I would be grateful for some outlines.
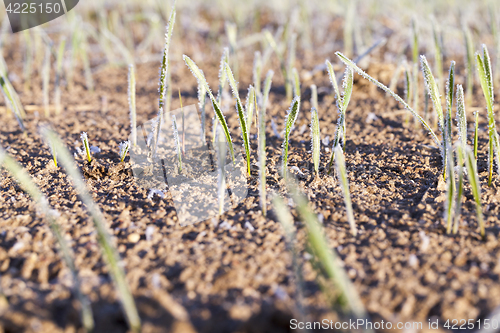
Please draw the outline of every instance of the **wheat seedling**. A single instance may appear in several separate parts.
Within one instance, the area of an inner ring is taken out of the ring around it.
[[[225,168],[226,158],[226,146],[225,137],[221,135],[221,127],[219,124],[216,129],[217,135],[216,141],[217,145],[217,156],[218,178],[218,197],[219,211],[219,215],[222,215],[224,206],[224,201],[226,190]]]
[[[250,176],[250,151],[248,130],[247,123],[247,116],[244,109],[239,96],[237,84],[228,63],[227,62],[225,67],[227,79],[232,91],[234,97],[236,101],[236,107],[239,118],[240,125],[242,132],[242,136],[244,144],[245,152],[246,152],[247,166],[248,175]]]
[[[198,83],[198,105],[200,110],[201,124],[201,138],[203,142],[205,140],[206,120],[206,112],[205,108],[206,104],[206,97],[207,93],[205,88],[203,84]]]
[[[255,91],[258,97],[260,98],[262,94],[261,87],[261,77],[263,64],[262,63],[262,57],[260,52],[256,51],[254,55],[253,72],[253,79]]]
[[[54,87],[55,86],[54,96],[56,115],[60,114],[62,110],[61,101],[61,89],[62,73],[62,69],[64,53],[66,42],[66,38],[63,36],[59,43],[56,60],[55,81]]]
[[[456,98],[457,106],[456,118],[458,131],[459,140],[459,144],[462,148],[462,153],[465,153],[465,148],[467,144],[467,121],[465,109],[464,92],[462,85],[457,85],[457,94]],[[462,160],[463,162],[463,155]]]
[[[46,118],[50,118],[49,99],[49,85],[50,79],[51,49],[50,45],[45,45],[45,52],[42,70],[42,91],[43,99],[44,113]]]
[[[399,96],[392,91],[384,85],[366,73],[358,67],[352,61],[347,58],[340,52],[336,52],[336,54],[341,60],[346,65],[351,68],[355,71],[360,75],[371,82],[384,91],[389,94],[397,101],[403,105],[405,109],[406,109],[416,118],[417,118],[424,127],[429,133],[437,145],[442,146],[440,141],[426,121]]]
[[[90,149],[89,143],[88,136],[86,132],[82,132],[81,136],[80,136],[85,150],[88,162],[89,163],[92,161]]]
[[[219,70],[218,77],[219,75],[219,82],[217,96],[217,102],[220,110],[222,110],[223,104],[223,98],[226,82],[226,76],[225,65],[229,60],[229,50],[226,46],[223,50],[220,61]],[[217,126],[218,122],[218,116],[216,112],[216,117],[214,118],[212,142],[215,144],[216,136],[216,132],[215,130]],[[199,71],[203,74],[203,71]]]
[[[178,157],[178,173],[181,174],[182,172],[182,152],[180,140],[178,132],[178,129],[175,115],[172,115],[172,124],[174,139],[176,150]]]
[[[318,103],[318,99],[317,86],[314,84],[313,83],[310,87],[311,91],[311,97],[310,104],[311,102],[311,107],[315,108],[317,111],[319,108]]]
[[[455,65],[455,61],[451,61],[449,72],[448,80],[446,84],[446,107],[445,124],[446,134],[448,139],[447,141],[451,146],[452,138],[452,112],[454,92],[454,81]]]
[[[239,75],[239,66],[237,56],[237,40],[238,42],[237,35],[237,28],[236,24],[230,22],[226,22],[225,25],[226,34],[228,39],[229,44],[229,48],[230,60],[234,69],[234,74],[238,79]]]
[[[300,96],[301,95],[300,90],[300,80],[298,72],[296,68],[294,68],[292,69],[293,85],[293,89],[294,97]]]
[[[164,105],[167,82],[168,60],[168,55],[173,28],[175,21],[176,13],[175,6],[175,2],[174,2],[168,24],[166,28],[165,42],[160,70],[159,87],[159,101],[158,99],[159,106],[157,119],[156,136],[152,147],[151,154],[153,158],[156,154],[161,131],[160,130],[163,119]]]
[[[353,213],[348,181],[345,162],[345,158],[341,148],[337,144],[334,148],[336,167],[337,173],[337,177],[339,180],[343,193],[346,210],[347,215],[351,230],[351,234],[356,237],[357,231]]]
[[[437,76],[437,84],[440,89],[442,89],[443,81],[443,55],[441,41],[440,42],[438,27],[435,19],[433,16],[432,21],[432,30],[434,42],[434,48],[435,68],[435,72]],[[442,93],[442,90],[439,91]]]
[[[289,139],[290,134],[293,127],[298,116],[299,111],[300,107],[300,96],[296,96],[292,101],[291,105],[287,112],[287,115],[285,119],[285,132],[283,144],[283,162],[282,169],[283,177],[286,179],[288,171],[287,170],[288,159]]]
[[[474,48],[471,35],[468,28],[465,24],[462,26],[462,30],[466,52],[465,62],[466,64],[466,74],[467,72],[466,81],[466,90],[465,88],[466,96],[465,101],[467,105],[470,105],[472,101],[473,85],[474,76],[473,72],[474,52],[473,50]],[[476,151],[476,159],[477,157],[477,149]]]
[[[302,317],[305,317],[303,306],[302,304],[303,300],[303,284],[302,267],[299,262],[299,252],[295,244],[296,242],[296,232],[293,217],[283,199],[277,196],[276,195],[273,199],[274,210],[279,221],[283,228],[287,247],[292,256],[292,266],[296,283],[297,285],[295,295],[296,293],[296,298],[297,310]]]
[[[471,186],[472,191],[476,206],[476,210],[477,218],[481,236],[484,238],[485,232],[484,222],[481,203],[481,198],[480,185],[478,173],[477,168],[477,162],[474,157],[473,153],[467,145],[465,155],[465,164],[466,166],[468,179]]]
[[[460,143],[457,147],[458,172],[457,193],[455,203],[455,207],[453,231],[454,234],[457,234],[460,220],[462,200],[464,187],[464,179],[463,172],[464,156],[467,146],[463,147]],[[448,234],[450,232],[447,230]],[[463,90],[462,93],[463,95]]]
[[[483,56],[476,52],[476,59],[481,86],[486,100],[488,115],[488,125],[489,147],[488,161],[489,166],[488,177],[488,185],[491,186],[493,169],[493,160],[496,156],[497,167],[500,168],[500,158],[498,149],[500,149],[494,116],[493,106],[494,104],[494,96],[493,81],[490,58],[486,46],[483,43]]]
[[[267,209],[266,190],[266,120],[265,122],[266,115],[266,110],[269,93],[271,87],[272,79],[274,72],[271,70],[269,70],[266,76],[264,83],[264,88],[262,101],[262,105],[260,106],[258,114],[259,114],[258,139],[258,148],[259,170],[259,189],[260,205],[264,216],[266,216]],[[257,103],[255,103],[256,107],[257,109]]]
[[[2,72],[0,78],[0,85],[2,89],[2,92],[5,98],[6,103],[12,111],[22,131],[26,131],[21,113],[22,106],[17,98],[15,97],[13,87],[7,77],[6,72]]]
[[[82,201],[87,208],[96,228],[98,241],[107,264],[111,276],[119,295],[126,318],[130,327],[133,332],[140,332],[141,326],[140,318],[131,292],[126,280],[125,273],[120,263],[120,258],[118,253],[112,242],[111,236],[107,228],[105,219],[99,208],[94,202],[88,191],[82,176],[76,167],[70,153],[61,140],[53,131],[46,129],[42,129],[42,135],[47,142],[55,147],[59,155],[60,161],[69,177],[72,181]]]
[[[136,87],[135,72],[135,68],[133,64],[129,64],[128,79],[128,99],[129,109],[131,128],[131,133],[132,143],[134,147],[137,145],[137,127],[136,104]]]
[[[421,60],[422,69],[424,76],[425,85],[430,97],[431,98],[437,115],[439,128],[442,134],[441,154],[443,161],[443,177],[446,178],[446,162],[447,164],[446,150],[448,139],[447,131],[445,127],[445,123],[443,111],[438,87],[426,58],[422,55],[420,56]]]
[[[446,148],[447,154],[446,153],[447,158],[446,162],[447,166],[446,171],[447,169],[447,178],[446,176],[447,186],[446,184],[447,189],[445,205],[445,210],[446,232],[449,234],[452,228],[453,212],[453,205],[455,197],[456,188],[454,172],[453,153],[452,149],[451,144],[448,144]]]
[[[60,254],[68,268],[70,269],[74,284],[74,289],[80,303],[81,309],[81,317],[82,323],[87,332],[93,331],[94,323],[91,306],[88,298],[81,292],[81,282],[74,261],[74,255],[69,245],[61,232],[60,226],[55,220],[53,212],[49,206],[49,202],[33,181],[32,178],[18,162],[7,154],[4,149],[0,145],[0,166],[3,166],[12,176],[25,192],[29,194],[39,207],[44,214],[47,222],[54,235],[59,246]]]
[[[124,162],[124,160],[130,148],[130,141],[128,140],[119,144],[119,150],[120,162]]]
[[[233,162],[235,161],[233,147],[231,138],[227,124],[223,114],[220,108],[219,104],[212,93],[203,73],[194,62],[187,56],[183,54],[183,58],[186,64],[193,74],[198,81],[198,83],[203,85],[208,93],[210,97],[214,111],[216,115],[218,120],[222,127],[226,138],[227,144],[229,145],[231,157]],[[222,99],[222,94],[220,94],[220,99]]]
[[[317,176],[319,173],[320,149],[320,129],[317,109],[314,107],[312,107],[311,112],[311,133],[312,139],[311,143],[312,157],[314,166],[314,170]]]
[[[340,94],[334,69],[330,61],[326,60],[325,62],[329,76],[331,82],[334,88],[334,89],[335,97],[334,95],[335,100],[339,101],[340,97]]]
[[[351,312],[356,318],[367,318],[367,314],[357,292],[348,277],[346,272],[343,267],[339,264],[339,260],[334,250],[330,250],[329,246],[317,217],[310,208],[308,204],[308,200],[299,191],[296,185],[291,180],[287,184],[289,192],[295,203],[302,220],[306,226],[308,239],[308,245],[321,267],[321,275],[325,274],[327,278],[333,283],[337,290],[338,299],[343,308],[347,312]]]
[[[331,169],[335,156],[335,146],[340,145],[340,141],[343,136],[344,140],[344,146],[346,137],[345,130],[346,127],[345,122],[345,117],[348,104],[349,104],[352,93],[354,72],[351,68],[347,67],[344,75],[343,84],[343,95],[340,95],[337,103],[339,110],[339,114],[338,123],[334,138],[332,149],[332,153],[330,159],[328,170],[328,175],[331,171]]]
[[[248,140],[250,140],[250,135],[252,123],[254,118],[254,114],[256,110],[256,105],[255,100],[256,102],[257,93],[255,89],[251,84],[248,89],[247,101],[246,102],[245,108],[247,115],[247,130]]]

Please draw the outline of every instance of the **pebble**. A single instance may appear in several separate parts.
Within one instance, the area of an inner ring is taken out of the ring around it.
[[[129,242],[133,243],[137,243],[140,239],[140,235],[136,233],[131,233],[133,234],[129,234],[127,238]]]

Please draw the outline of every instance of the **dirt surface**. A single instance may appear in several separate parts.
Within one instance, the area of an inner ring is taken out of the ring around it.
[[[83,76],[77,75],[74,91],[63,93],[64,113],[45,120],[42,109],[28,114],[26,135],[22,133],[13,117],[5,112],[0,115],[0,144],[26,168],[49,199],[51,206],[60,212],[59,221],[74,251],[85,294],[89,295],[94,312],[97,332],[126,332],[127,326],[99,249],[93,224],[64,172],[53,165],[50,152],[38,134],[38,125],[50,124],[64,140],[73,154],[81,146],[80,133],[86,130],[91,144],[101,148],[90,166],[81,155],[76,157],[94,199],[104,214],[126,268],[127,277],[138,306],[145,332],[287,332],[291,318],[298,318],[295,300],[296,285],[282,229],[271,209],[267,217],[262,216],[259,206],[256,158],[257,141],[252,139],[252,176],[248,178],[248,197],[218,219],[211,219],[188,226],[180,226],[171,199],[155,196],[148,200],[149,189],[138,186],[133,178],[129,158],[119,164],[118,144],[129,137],[129,122],[125,68],[103,67],[94,73],[96,93],[85,91]],[[500,302],[499,190],[498,174],[487,188],[487,137],[484,131],[480,133],[479,164],[487,237],[480,240],[471,191],[467,184],[459,235],[446,235],[443,219],[445,185],[440,179],[442,159],[432,139],[411,121],[405,126],[406,114],[401,107],[357,75],[353,95],[347,113],[346,161],[355,217],[359,231],[357,238],[350,235],[341,189],[335,177],[326,173],[331,144],[322,143],[320,177],[314,177],[310,148],[310,83],[318,85],[321,136],[332,141],[338,116],[326,72],[319,72],[309,81],[303,80],[301,111],[290,141],[289,165],[323,224],[330,246],[337,251],[373,321],[421,321],[425,324],[429,318],[439,318],[441,325],[448,319],[477,319],[486,317]],[[71,290],[71,274],[60,258],[54,238],[33,202],[5,172],[0,172],[0,329],[6,332],[81,332],[77,302]],[[271,93],[267,125],[268,193],[286,193],[279,173],[282,139],[276,136],[271,126],[272,118],[281,132],[288,104],[285,100],[282,76],[276,72]],[[304,308],[310,320],[338,319],[316,283],[316,274],[307,258],[304,228],[293,209],[304,274]],[[137,88],[138,124],[150,120],[156,113],[159,61],[137,65]],[[174,92],[180,89],[185,106],[196,103],[196,81],[179,59],[171,63]],[[202,61],[195,60],[204,71],[212,87],[216,86],[219,55],[208,54]],[[237,115],[232,100],[226,113],[238,154],[243,154]],[[40,78],[36,76],[32,92],[23,92],[20,82],[14,82],[24,104],[41,104]],[[371,62],[367,72],[387,83],[395,67]],[[240,91],[244,98],[249,81],[251,66],[240,66]],[[14,53],[7,57],[12,72],[22,75]],[[309,55],[312,64],[322,63],[325,58]],[[483,97],[477,92],[474,103],[482,107]],[[87,105],[87,111],[74,111],[77,105]],[[180,103],[173,93],[172,110]],[[211,124],[212,110],[208,108],[207,124]],[[481,118],[482,128],[486,128],[486,118]]]

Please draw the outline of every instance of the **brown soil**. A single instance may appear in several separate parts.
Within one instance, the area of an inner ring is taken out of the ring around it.
[[[259,210],[257,168],[252,168],[248,197],[218,220],[209,220],[185,227],[179,226],[170,198],[147,200],[148,191],[135,183],[128,160],[119,164],[118,144],[130,135],[126,88],[127,71],[123,68],[104,68],[95,73],[96,94],[85,91],[83,77],[77,77],[75,92],[64,92],[64,105],[90,104],[91,111],[65,111],[62,115],[44,119],[42,110],[28,115],[26,136],[21,132],[12,116],[0,113],[0,144],[26,168],[61,215],[58,220],[71,242],[83,282],[83,290],[91,299],[98,332],[125,332],[127,327],[99,249],[93,224],[62,169],[54,168],[49,150],[37,133],[39,124],[50,123],[74,153],[82,131],[88,132],[91,143],[101,149],[91,167],[79,156],[77,160],[86,175],[88,187],[105,216],[125,265],[128,279],[139,309],[145,332],[288,332],[290,318],[298,318],[295,301],[295,284],[290,255],[285,246],[283,231],[272,210],[266,219]],[[500,244],[498,240],[500,207],[498,203],[500,183],[497,174],[491,187],[486,186],[486,132],[481,132],[479,164],[487,237],[482,241],[478,234],[471,189],[466,189],[459,235],[446,235],[443,219],[444,186],[440,178],[442,159],[430,137],[412,123],[404,125],[406,115],[399,106],[363,79],[356,77],[353,96],[347,114],[346,160],[354,211],[359,233],[356,238],[350,235],[341,191],[335,177],[326,174],[330,146],[323,146],[319,179],[312,175],[309,127],[301,134],[300,128],[310,122],[309,81],[304,81],[301,112],[291,138],[290,167],[299,167],[301,174],[294,171],[315,212],[320,215],[330,246],[337,251],[373,321],[423,321],[435,316],[443,323],[447,319],[482,319],[500,304]],[[81,332],[76,299],[71,291],[71,276],[59,256],[54,238],[32,201],[5,172],[1,171],[0,196],[0,290],[4,297],[0,302],[0,328],[5,332]],[[270,124],[272,118],[282,130],[286,104],[281,76],[277,72],[273,85],[267,128],[268,186],[270,192],[285,193],[278,171],[282,140],[275,136]],[[153,118],[156,110],[158,62],[138,65],[137,88],[138,124]],[[304,259],[305,311],[311,319],[336,318],[316,282],[316,274],[309,262]],[[322,138],[333,138],[337,116],[327,75],[324,71],[312,78],[320,90],[320,122]],[[181,89],[184,105],[196,103],[196,82],[179,58],[172,63],[174,91]],[[198,63],[214,88],[217,75],[218,54]],[[240,132],[236,113],[231,105],[227,117],[238,153],[242,154]],[[386,83],[392,74],[393,67],[371,63],[369,72]],[[41,104],[41,91],[23,92],[19,83],[15,85],[24,104]],[[305,231],[295,212],[301,258],[305,255]],[[251,66],[240,66],[242,98],[249,83]],[[256,140],[252,141],[252,162],[256,164]],[[173,94],[172,110],[178,106],[177,94]],[[17,74],[22,73],[10,59],[9,64]],[[107,97],[107,110],[103,109],[101,96]],[[150,238],[146,238],[146,229],[153,230]],[[321,63],[325,59],[315,59],[311,64]]]

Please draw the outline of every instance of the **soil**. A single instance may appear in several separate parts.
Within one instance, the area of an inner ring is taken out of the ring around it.
[[[63,91],[63,104],[67,107],[63,114],[44,119],[42,110],[29,113],[26,122],[27,134],[22,133],[14,118],[5,112],[0,115],[0,144],[26,168],[60,214],[58,220],[74,251],[84,290],[91,300],[98,332],[126,332],[127,326],[99,249],[93,224],[64,171],[53,165],[50,151],[38,135],[38,126],[49,123],[65,141],[72,153],[81,146],[80,133],[86,131],[92,144],[100,148],[90,166],[81,155],[76,157],[95,201],[103,212],[120,254],[142,319],[144,332],[290,332],[290,319],[299,317],[291,255],[285,245],[284,232],[272,210],[265,218],[259,209],[256,140],[252,139],[252,176],[247,179],[249,186],[248,197],[220,217],[185,226],[179,225],[171,197],[148,197],[149,189],[136,184],[129,158],[119,164],[118,144],[128,138],[127,69],[122,67],[100,67],[94,74],[96,93],[86,92],[84,78],[79,71],[73,92]],[[373,321],[421,321],[425,324],[429,318],[439,319],[441,325],[448,319],[483,319],[500,304],[499,181],[496,173],[492,186],[487,186],[487,134],[480,131],[479,168],[486,232],[484,241],[479,235],[472,194],[467,184],[458,235],[447,235],[444,223],[444,183],[441,179],[442,157],[429,135],[411,121],[405,125],[406,114],[400,106],[365,80],[356,75],[353,95],[347,113],[346,161],[358,236],[350,236],[341,189],[334,175],[326,172],[331,145],[323,143],[319,178],[314,176],[310,148],[310,83],[318,85],[321,137],[333,139],[338,115],[326,72],[319,72],[310,80],[303,80],[301,111],[290,141],[289,165],[322,223],[331,248],[336,251]],[[5,172],[0,172],[0,332],[83,332],[70,273],[60,258],[54,238],[32,201]],[[286,194],[279,172],[282,139],[271,129],[271,118],[282,131],[285,111],[290,106],[285,100],[282,76],[276,72],[271,93],[266,135],[269,199],[273,193]],[[304,309],[309,320],[340,319],[320,289],[305,246],[306,231],[292,206],[304,276]],[[155,117],[159,62],[147,62],[136,67],[138,125]],[[180,88],[184,105],[197,104],[196,81],[178,56],[171,64],[174,92]],[[23,91],[21,82],[13,82],[24,104],[41,105],[40,78],[35,75],[32,92]],[[209,53],[198,64],[204,71],[212,87],[216,86],[218,55]],[[238,120],[232,101],[226,116],[238,154],[243,154]],[[374,56],[368,69],[369,73],[386,83],[395,67],[381,63]],[[250,76],[251,65],[240,65],[240,94],[245,98]],[[9,68],[21,78],[22,69],[15,52],[7,57]],[[310,64],[323,63],[323,58],[308,54]],[[477,90],[474,103],[483,108],[483,97]],[[178,108],[179,100],[173,93],[172,109]],[[78,111],[77,105],[88,105],[87,111]],[[482,111],[481,127],[486,129],[486,120]],[[208,124],[213,113],[208,107]]]

